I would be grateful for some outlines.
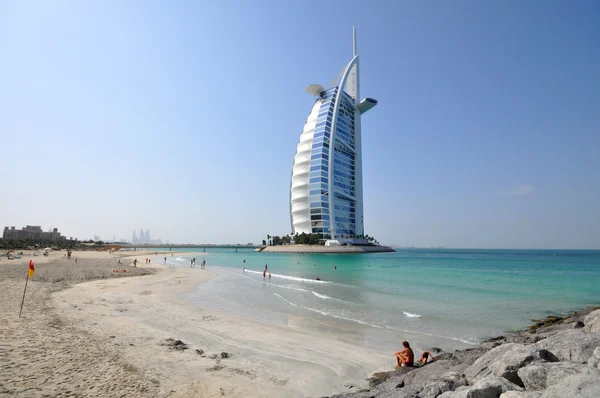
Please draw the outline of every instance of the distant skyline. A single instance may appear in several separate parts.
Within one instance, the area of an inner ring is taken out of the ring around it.
[[[499,2],[373,2],[366,8],[361,1],[295,3],[266,1],[263,8],[252,2],[153,2],[108,0],[83,2],[4,1],[0,3],[0,97],[3,182],[0,186],[0,225],[56,227],[65,235],[86,239],[93,237],[131,236],[133,226],[141,226],[168,241],[182,243],[259,243],[265,236],[290,234],[289,196],[291,165],[301,129],[313,100],[303,89],[312,82],[326,86],[352,54],[352,25],[357,27],[362,92],[379,100],[377,111],[362,120],[365,232],[385,244],[422,247],[479,248],[600,248],[600,25],[600,3],[595,1]]]

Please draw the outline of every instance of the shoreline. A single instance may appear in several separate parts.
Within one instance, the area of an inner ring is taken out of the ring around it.
[[[395,252],[395,250],[390,247],[384,246],[335,246],[329,247],[318,245],[281,245],[279,246],[266,246],[261,250],[257,250],[264,253],[294,253],[317,254],[349,254],[372,253],[378,253]]]
[[[375,359],[368,349],[321,335],[317,331],[307,332],[302,319],[289,319],[286,325],[269,325],[240,316],[207,310],[183,301],[178,296],[199,286],[217,275],[207,270],[185,268],[167,269],[145,278],[133,278],[110,281],[91,281],[54,294],[52,302],[58,311],[85,331],[101,336],[114,335],[113,342],[123,347],[122,355],[132,365],[149,373],[176,396],[192,396],[200,391],[206,396],[283,396],[292,397],[317,396],[344,391],[344,384],[367,386],[366,378],[373,369],[386,369],[377,364],[389,361],[388,357]],[[170,338],[189,347],[181,352],[168,347]],[[83,306],[73,307],[71,302],[84,302]],[[128,330],[125,334],[114,333],[118,330]],[[230,358],[220,358],[224,351]]]
[[[461,389],[471,388],[480,381],[477,375],[461,377],[477,360],[499,346],[543,346],[543,341],[574,332],[572,317],[537,323],[534,329],[488,340],[472,348],[446,353],[434,353],[438,360],[425,367],[399,371],[384,371],[393,367],[393,354],[375,355],[372,350],[308,328],[301,318],[291,316],[283,326],[267,325],[250,319],[204,308],[181,301],[181,295],[199,287],[218,275],[208,270],[169,267],[159,264],[152,251],[113,253],[102,252],[74,252],[78,265],[61,257],[63,253],[54,253],[48,258],[36,257],[36,273],[28,288],[23,317],[19,320],[13,310],[21,302],[23,270],[11,271],[15,262],[0,261],[0,292],[2,322],[0,332],[6,337],[0,348],[0,379],[0,393],[26,393],[32,396],[71,394],[79,396],[118,396],[124,394],[134,397],[167,396],[319,396],[336,394],[340,397],[400,396],[436,397],[445,392],[444,398],[462,397]],[[600,346],[600,324],[594,334],[583,331],[593,323],[576,330],[577,336],[588,339],[583,350],[561,341],[565,347],[547,349],[562,358],[578,355],[577,371],[581,371],[582,361],[592,358],[593,344]],[[127,272],[117,275],[111,271],[117,258],[125,258],[127,263],[151,255],[153,259],[152,265],[141,264],[137,269],[122,263]],[[192,252],[172,253],[190,256]],[[580,312],[574,315],[586,320]],[[401,384],[407,388],[401,390],[396,387]]]

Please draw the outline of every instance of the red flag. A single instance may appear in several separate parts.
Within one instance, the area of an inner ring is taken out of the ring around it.
[[[35,269],[34,268],[34,264],[32,260],[30,260],[28,274],[29,278],[32,278],[34,274]]]

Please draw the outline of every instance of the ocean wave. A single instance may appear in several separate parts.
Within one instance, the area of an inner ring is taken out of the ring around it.
[[[289,304],[295,307],[302,308],[312,312],[318,313],[322,315],[349,321],[358,323],[366,326],[370,326],[376,328],[383,328],[381,326],[356,319],[330,313],[316,309],[299,305],[292,302],[288,300],[282,296],[276,293],[272,293],[276,296],[282,299]]]
[[[418,314],[411,313],[409,312],[403,311],[403,314],[408,317],[413,318],[421,318],[422,316]]]
[[[186,262],[190,260],[181,257],[177,257],[176,260],[177,261],[186,261]]]
[[[275,274],[273,273],[271,274],[272,278],[277,278],[281,279],[297,281],[297,282],[310,283],[328,284],[332,282],[327,281],[317,280],[291,276],[279,274]],[[262,275],[264,273],[261,271],[257,271],[246,269],[245,272]]]
[[[445,336],[424,332],[405,329],[401,329],[387,326],[382,326],[360,320],[361,319],[347,317],[340,315],[330,313],[312,308],[299,305],[292,302],[277,293],[272,293],[294,307],[302,308],[312,312],[318,313],[322,315],[332,317],[338,319],[345,320],[380,329],[392,330],[434,337],[445,339],[448,339],[461,342],[468,345],[475,345],[479,344],[479,340],[472,338],[462,338],[450,336]]]
[[[328,299],[332,297],[325,295],[318,293],[314,291],[312,291],[313,294],[318,297],[324,299]]]

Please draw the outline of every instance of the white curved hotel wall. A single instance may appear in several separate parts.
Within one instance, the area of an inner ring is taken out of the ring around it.
[[[312,232],[310,216],[309,197],[309,186],[311,157],[313,138],[315,130],[317,118],[322,101],[318,99],[313,106],[305,124],[297,147],[292,173],[290,199],[291,205],[292,225],[294,233],[305,233],[309,234]]]

